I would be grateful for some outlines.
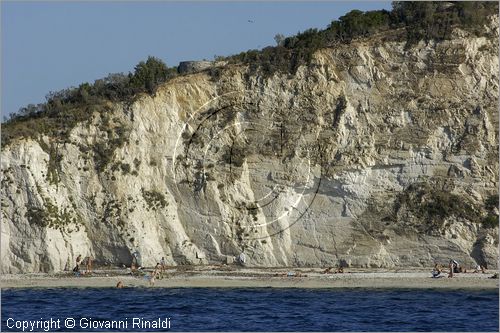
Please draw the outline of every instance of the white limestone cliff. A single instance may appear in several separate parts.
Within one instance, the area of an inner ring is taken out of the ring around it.
[[[418,44],[406,50],[404,42],[384,41],[382,35],[317,52],[311,65],[300,67],[295,76],[276,73],[268,78],[246,74],[247,67],[225,64],[216,80],[204,72],[178,77],[160,87],[154,96],[142,95],[131,105],[113,104],[107,114],[94,113],[91,119],[76,126],[65,143],[49,137],[16,140],[1,149],[2,181],[1,272],[8,273],[69,270],[79,254],[94,256],[98,264],[129,265],[134,251],[140,252],[144,266],[153,266],[163,255],[171,265],[218,263],[244,252],[249,266],[317,266],[343,264],[364,267],[432,266],[435,260],[444,262],[453,256],[465,265],[484,263],[497,268],[498,256],[498,228],[487,228],[480,222],[487,214],[483,203],[498,190],[498,22],[492,23],[493,37],[475,37],[457,29],[454,40]],[[436,206],[455,209],[429,217],[422,209]]]

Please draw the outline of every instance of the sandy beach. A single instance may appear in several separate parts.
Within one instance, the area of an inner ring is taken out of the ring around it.
[[[168,269],[165,277],[156,280],[152,287],[147,276],[150,269],[136,275],[125,269],[96,270],[92,274],[77,276],[70,272],[63,272],[55,274],[38,273],[34,274],[10,274],[1,276],[1,288],[57,288],[64,287],[75,288],[96,287],[100,288],[113,287],[120,281],[127,287],[178,288],[193,288],[200,287],[223,288],[254,288],[258,287],[287,288],[448,288],[487,289],[498,288],[500,280],[489,278],[498,271],[489,271],[485,274],[479,273],[465,273],[455,274],[453,278],[448,278],[446,273],[440,278],[431,278],[430,271],[416,270],[399,270],[349,269],[341,274],[323,274],[321,269],[285,269],[281,268],[273,269],[238,268],[202,267],[197,267],[189,269],[183,268]],[[301,276],[289,276],[300,272]]]

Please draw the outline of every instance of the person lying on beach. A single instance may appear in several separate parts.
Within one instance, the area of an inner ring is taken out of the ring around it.
[[[472,272],[475,273],[479,273],[480,270],[483,274],[487,273],[485,271],[485,267],[481,265],[477,265],[474,271]]]
[[[327,274],[331,273],[331,271],[333,268],[334,267],[329,267],[323,271],[323,274]]]
[[[122,281],[119,281],[116,286],[116,288],[124,288],[124,285]]]

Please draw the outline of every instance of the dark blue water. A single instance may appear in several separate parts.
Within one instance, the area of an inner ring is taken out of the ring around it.
[[[155,320],[169,318],[170,331],[499,331],[499,290],[397,290],[335,289],[308,290],[304,289],[210,289],[201,288],[171,289],[158,288],[90,289],[20,289],[2,290],[2,330],[19,331],[20,329],[8,329],[18,320],[60,320],[60,331],[69,331],[64,325],[64,320],[69,317],[75,319],[75,331],[92,331],[87,327],[79,326],[90,322],[103,324],[108,320],[121,320],[129,325],[114,331],[158,331],[152,327],[144,329],[132,326],[133,317]],[[97,328],[93,331],[102,331],[107,329]]]

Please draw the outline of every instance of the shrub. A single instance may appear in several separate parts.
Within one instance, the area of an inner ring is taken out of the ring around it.
[[[148,205],[150,209],[156,210],[161,207],[161,208],[165,208],[168,204],[163,194],[155,190],[149,191],[142,189],[142,194],[144,199]]]
[[[130,165],[125,163],[122,163],[121,165],[121,169],[123,174],[127,174],[130,173],[131,169]]]
[[[433,187],[426,183],[416,183],[409,186],[404,192],[400,194],[395,202],[395,213],[397,214],[400,209],[404,207],[414,216],[418,218],[424,225],[418,227],[424,228],[427,231],[433,229],[442,227],[445,219],[452,216],[468,220],[474,222],[481,222],[481,214],[479,208],[474,205],[473,202],[461,196],[451,193],[445,190]]]
[[[488,197],[485,202],[485,208],[489,210],[491,210],[498,206],[499,204],[499,198],[498,194],[496,194]]]
[[[482,221],[482,225],[486,228],[494,228],[499,226],[499,221],[498,216],[490,214],[489,213]]]
[[[174,72],[169,70],[165,63],[159,59],[151,56],[149,56],[146,62],[142,61],[139,64],[135,66],[135,70],[134,74],[129,74],[130,82],[132,86],[138,89],[147,91],[148,93],[153,94],[155,90],[158,85],[166,81],[170,77],[174,75]]]

